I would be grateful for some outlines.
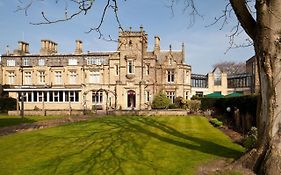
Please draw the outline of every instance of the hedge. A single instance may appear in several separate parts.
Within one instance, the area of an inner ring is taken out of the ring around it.
[[[7,97],[0,97],[0,112],[6,112],[10,110],[15,110],[17,105],[17,100],[13,98]]]

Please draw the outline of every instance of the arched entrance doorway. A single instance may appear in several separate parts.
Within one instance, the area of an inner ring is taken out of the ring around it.
[[[130,89],[127,93],[127,107],[130,108],[135,108],[136,106],[136,95],[135,91],[131,90]]]

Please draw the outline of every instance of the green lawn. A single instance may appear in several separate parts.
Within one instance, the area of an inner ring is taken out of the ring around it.
[[[0,137],[0,174],[6,175],[11,174],[30,174],[34,175],[55,174],[95,174],[114,175],[112,174],[145,175],[164,174],[177,175],[194,174],[198,165],[220,158],[235,158],[243,153],[244,149],[238,145],[232,143],[230,139],[217,129],[212,127],[208,122],[206,118],[200,117],[166,117],[105,117],[86,122],[74,123],[62,126],[23,133],[14,134]]]
[[[48,120],[62,118],[67,117],[65,116],[25,116],[22,120],[21,116],[12,116],[4,115],[0,115],[0,127],[10,126],[19,124],[24,123],[31,123],[44,120]]]

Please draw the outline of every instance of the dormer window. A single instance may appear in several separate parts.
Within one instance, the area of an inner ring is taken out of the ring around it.
[[[68,65],[77,65],[77,59],[69,59],[68,61]]]
[[[30,66],[30,59],[28,58],[23,58],[23,66]]]
[[[13,59],[9,60],[7,60],[7,66],[15,66],[15,60]]]
[[[40,66],[44,66],[45,64],[45,59],[42,59],[42,58],[38,60],[38,65]]]

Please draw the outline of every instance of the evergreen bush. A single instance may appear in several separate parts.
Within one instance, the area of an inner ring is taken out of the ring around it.
[[[16,110],[17,102],[17,100],[13,98],[7,97],[0,97],[0,112],[6,112],[10,110]]]
[[[170,104],[171,104],[170,99],[167,97],[165,93],[161,92],[157,94],[156,94],[153,100],[152,105],[152,109],[168,109]]]

